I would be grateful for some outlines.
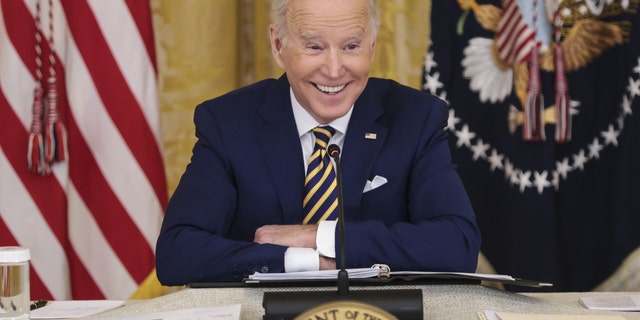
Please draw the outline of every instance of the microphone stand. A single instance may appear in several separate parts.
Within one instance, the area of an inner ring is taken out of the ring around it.
[[[328,154],[334,159],[336,172],[336,178],[338,193],[338,220],[339,234],[341,245],[339,246],[340,252],[340,269],[337,280],[338,292],[340,296],[345,296],[349,294],[349,280],[348,273],[345,266],[345,230],[344,209],[343,202],[342,181],[340,159],[340,148],[334,144],[328,146]]]

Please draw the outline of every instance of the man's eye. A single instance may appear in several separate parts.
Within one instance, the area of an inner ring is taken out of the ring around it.
[[[354,50],[358,48],[358,45],[354,44],[349,44],[348,46],[347,44],[347,49],[350,50]]]

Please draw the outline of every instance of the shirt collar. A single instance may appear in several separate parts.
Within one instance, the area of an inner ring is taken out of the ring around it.
[[[315,120],[301,105],[296,99],[292,89],[290,87],[290,97],[294,116],[299,135],[300,137],[314,128],[318,126],[322,125]],[[343,116],[339,118],[332,121],[331,123],[327,124],[333,127],[338,132],[345,134],[347,129],[348,125],[353,109],[353,104],[348,112]]]

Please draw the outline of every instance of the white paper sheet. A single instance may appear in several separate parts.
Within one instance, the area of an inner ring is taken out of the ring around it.
[[[124,305],[125,301],[115,300],[66,300],[64,301],[51,301],[45,306],[37,309],[30,312],[30,319],[43,319],[66,318],[78,318],[85,317],[120,307],[120,306]]]
[[[111,318],[101,318],[101,320],[180,320],[206,320],[210,319],[221,320],[239,320],[240,316],[241,304],[233,304],[235,305],[230,305],[211,307],[191,308],[179,310],[146,314],[127,316],[122,316]]]

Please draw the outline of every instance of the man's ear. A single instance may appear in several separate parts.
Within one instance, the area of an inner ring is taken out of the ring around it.
[[[282,50],[284,45],[283,40],[279,37],[274,24],[271,24],[269,30],[270,41],[272,54],[276,62],[281,68],[285,68],[283,63]]]
[[[377,39],[375,38],[374,37],[372,44],[371,56],[370,58],[372,62],[373,62],[375,55]]]

